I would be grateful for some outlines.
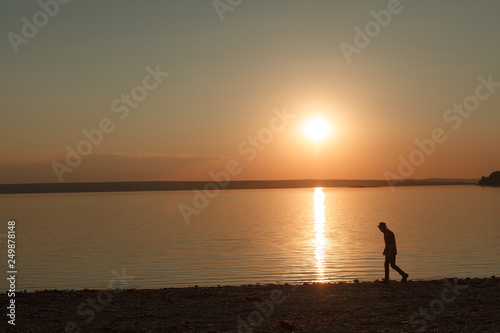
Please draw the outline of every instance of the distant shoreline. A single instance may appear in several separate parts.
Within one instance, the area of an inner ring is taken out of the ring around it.
[[[195,189],[203,190],[208,184],[216,184],[218,188],[222,190],[241,189],[272,189],[295,188],[334,187],[353,187],[357,188],[370,187],[385,187],[389,186],[388,182],[384,180],[257,180],[255,181],[231,181],[225,184],[221,182],[209,181],[148,181],[126,182],[102,182],[68,183],[45,183],[23,184],[0,184],[0,194],[22,194],[45,193],[78,193],[101,192],[120,192],[143,191],[187,191]],[[408,179],[403,181],[399,181],[393,186],[425,186],[460,185],[477,185],[479,179]]]

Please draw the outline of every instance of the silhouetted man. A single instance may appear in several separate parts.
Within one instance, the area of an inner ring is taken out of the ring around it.
[[[387,228],[386,223],[380,221],[378,227],[384,234],[385,248],[382,255],[385,255],[385,261],[384,265],[385,271],[385,277],[384,282],[389,283],[389,264],[395,270],[402,276],[401,282],[406,282],[409,275],[400,269],[396,264],[396,259],[397,251],[395,237],[394,233]]]

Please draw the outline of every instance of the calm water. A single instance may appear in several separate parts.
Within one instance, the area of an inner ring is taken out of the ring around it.
[[[178,209],[180,203],[190,203],[193,192],[147,192],[68,194],[0,195],[0,208],[3,220],[0,233],[6,233],[8,218],[17,220],[17,246],[18,290],[55,289],[106,288],[113,277],[112,268],[135,277],[129,281],[129,288],[158,288],[175,286],[318,281],[333,281],[372,280],[383,277],[383,235],[377,228],[377,223],[384,220],[396,235],[398,250],[398,265],[410,274],[412,279],[427,279],[441,277],[483,277],[500,274],[500,189],[471,186],[439,186],[435,187],[402,187],[393,192],[387,188],[357,188],[246,190],[223,191],[189,224],[185,223]],[[1,234],[2,246],[5,250],[5,234]],[[2,270],[6,271],[6,260],[1,260]],[[391,278],[399,278],[396,272],[391,271]]]

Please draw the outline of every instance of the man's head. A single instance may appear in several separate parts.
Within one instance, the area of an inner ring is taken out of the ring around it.
[[[378,227],[381,232],[385,232],[387,229],[386,223],[384,222],[380,222],[378,226]]]

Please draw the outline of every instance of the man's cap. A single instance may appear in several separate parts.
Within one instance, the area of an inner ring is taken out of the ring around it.
[[[380,222],[378,226],[379,228],[382,227],[386,227],[386,223],[384,222]]]

